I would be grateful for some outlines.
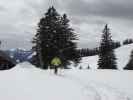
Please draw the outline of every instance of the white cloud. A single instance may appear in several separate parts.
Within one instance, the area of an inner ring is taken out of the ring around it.
[[[91,47],[89,48],[96,46],[100,40],[101,33],[103,28],[106,23],[111,25],[110,26],[113,37],[113,39],[118,40],[124,40],[124,39],[133,37],[133,33],[132,35],[133,29],[132,30],[133,22],[133,2],[130,0],[110,0],[112,1],[106,0],[64,0],[66,1],[60,0],[55,0],[54,4],[57,9],[58,12],[62,14],[63,13],[67,13],[70,19],[72,26],[79,35],[79,46],[82,47]],[[1,35],[0,39],[4,41],[2,47],[5,49],[13,48],[18,47],[30,49],[31,48],[31,44],[30,42],[36,31],[37,25],[40,17],[44,15],[48,8],[51,4],[50,0],[1,0],[0,5],[0,35]]]

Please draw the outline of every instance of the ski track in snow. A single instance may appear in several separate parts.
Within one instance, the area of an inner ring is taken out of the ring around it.
[[[90,100],[102,100],[101,97],[95,88],[89,85],[88,85],[83,81],[79,78],[71,75],[63,75],[63,78],[65,78],[72,81],[80,86],[78,87],[81,88],[81,93],[84,93],[82,94],[86,96],[89,97]],[[60,76],[62,76],[61,74]]]
[[[59,74],[57,75],[56,76],[53,72],[53,70],[44,71],[39,69],[34,68],[34,67],[27,63],[23,64],[21,64],[10,70],[2,73],[1,71],[1,76],[7,74],[7,72],[10,76],[10,74],[14,76],[15,74],[16,82],[14,82],[12,79],[11,84],[17,84],[15,83],[20,84],[21,82],[21,78],[23,78],[22,80],[28,81],[30,79],[29,83],[23,83],[23,85],[22,85],[25,89],[22,88],[17,85],[16,86],[15,90],[18,91],[18,90],[22,90],[22,92],[20,92],[25,94],[22,95],[28,95],[25,93],[28,93],[32,95],[34,95],[35,94],[30,91],[33,91],[34,89],[30,89],[31,88],[32,88],[31,84],[32,83],[36,83],[33,85],[33,88],[42,90],[46,88],[46,90],[49,89],[50,84],[51,84],[51,86],[55,79],[55,82],[56,84],[50,88],[54,87],[53,88],[56,90],[58,88],[56,88],[55,88],[57,83],[61,81],[65,81],[66,83],[63,82],[63,86],[61,88],[60,85],[62,84],[57,85],[57,87],[59,86],[60,87],[59,92],[59,94],[61,90],[61,94],[64,89],[68,90],[67,89],[67,87],[64,88],[64,86],[68,85],[72,85],[72,87],[70,86],[70,89],[75,91],[70,92],[70,94],[68,95],[64,95],[56,98],[62,98],[56,100],[73,100],[73,97],[77,98],[75,100],[113,100],[133,100],[130,96],[125,94],[124,92],[120,92],[118,89],[114,88],[113,88],[106,83],[97,81],[96,79],[95,82],[92,78],[92,80],[87,80],[87,77],[83,77],[87,75],[79,74],[78,72],[80,71],[76,70],[71,71],[67,70],[59,70]],[[46,83],[46,86],[47,87],[40,88],[36,87],[36,84],[39,81],[39,86],[41,81],[42,82]],[[49,95],[43,98],[50,98],[45,100],[54,100],[50,96],[54,95],[56,97],[54,94],[56,91],[50,92],[48,91],[50,95]],[[5,91],[9,89],[15,89],[14,88],[10,88],[10,85],[8,88],[4,87],[5,89]],[[44,96],[41,94],[37,96],[35,96],[36,98],[40,96]],[[6,76],[7,80],[5,81],[11,81],[7,79],[8,75]],[[12,93],[9,95],[17,95],[13,93]],[[74,97],[73,94],[71,98],[71,93],[75,93],[74,94]],[[47,80],[48,78],[48,81],[43,81],[44,79]],[[28,89],[30,90],[26,89],[28,87],[31,86],[31,87]],[[2,81],[3,85],[5,84]],[[53,82],[51,83],[47,83],[48,82]],[[36,100],[34,99],[29,99],[32,100]],[[18,76],[17,78],[16,76],[17,74]],[[59,95],[57,92],[57,96]],[[38,75],[37,77],[34,76]],[[46,92],[47,94],[47,91],[43,91]],[[1,89],[3,89],[2,86]],[[10,94],[11,90],[9,92]],[[38,81],[35,80],[37,79]],[[26,91],[27,90],[28,90],[28,92]],[[74,92],[79,92],[77,93]],[[38,78],[39,75],[39,79]],[[74,89],[73,87],[74,85]],[[52,92],[53,94],[51,94]],[[18,96],[17,98],[19,98]],[[7,100],[6,98],[5,100]],[[27,69],[28,68],[30,69]],[[68,96],[68,99],[67,97]],[[82,98],[79,98],[80,97]]]
[[[119,91],[115,88],[113,88],[110,86],[106,84],[94,81],[90,81],[86,83],[85,80],[82,79],[76,76],[68,74],[64,74],[66,75],[60,75],[58,76],[62,76],[62,77],[70,80],[79,85],[79,88],[81,88],[81,93],[87,97],[89,97],[90,100],[131,100],[130,97],[129,97],[124,93]]]

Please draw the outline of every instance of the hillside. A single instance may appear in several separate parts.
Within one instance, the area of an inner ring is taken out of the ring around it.
[[[54,76],[53,71],[47,70],[49,71],[43,71],[45,70],[38,69],[28,63],[25,62],[16,66],[16,67],[10,70],[6,71],[0,72],[0,79],[1,83],[0,88],[0,99],[3,100],[133,100],[133,85],[132,87],[133,82],[133,78],[128,76],[132,76],[133,74],[132,72],[125,71],[125,72],[121,71],[101,70],[94,70],[96,71],[88,70],[72,70],[74,69],[69,70],[65,70],[60,72],[59,75],[55,75]],[[122,76],[122,80],[120,79]]]
[[[47,70],[47,71],[39,69],[27,62],[25,62],[19,64],[10,70],[2,71],[0,73],[0,83],[1,81],[0,90],[0,99],[3,100],[133,100],[133,73],[132,71],[116,70],[88,70],[86,69],[80,70],[77,68],[70,69],[64,70],[59,70],[59,74],[58,75],[54,75],[52,70]],[[122,69],[128,61],[131,50],[132,50],[133,44],[129,44],[131,45],[124,46],[115,50],[118,60],[118,65],[119,69]],[[79,65],[79,66],[88,67],[88,63],[90,65],[91,69],[96,69],[97,65],[98,56],[94,56],[92,57],[84,57]]]
[[[124,67],[125,67],[125,66],[129,60],[130,54],[133,49],[133,44],[128,44],[130,45],[124,45],[119,48],[116,49],[115,52],[117,59],[118,68],[121,69]],[[98,56],[91,56],[89,57],[83,57],[80,64],[77,66],[82,66],[84,68],[88,67],[88,64],[91,68],[92,69],[96,69],[97,67]]]

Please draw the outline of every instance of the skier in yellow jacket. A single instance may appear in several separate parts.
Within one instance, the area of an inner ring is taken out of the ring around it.
[[[54,57],[51,62],[51,64],[54,68],[55,69],[54,72],[56,75],[58,72],[58,68],[62,63],[61,64],[61,59],[58,57]]]

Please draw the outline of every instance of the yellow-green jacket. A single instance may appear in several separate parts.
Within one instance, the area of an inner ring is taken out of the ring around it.
[[[59,57],[54,57],[51,62],[51,65],[56,66],[57,66],[61,65],[61,61]]]

